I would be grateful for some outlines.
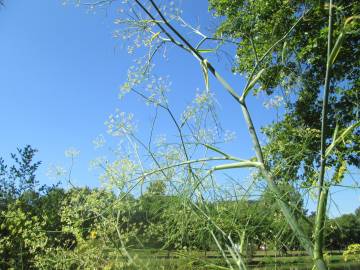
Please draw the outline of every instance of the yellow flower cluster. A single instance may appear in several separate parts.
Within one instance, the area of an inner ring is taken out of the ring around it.
[[[93,231],[90,232],[90,239],[95,239],[97,236],[97,232],[93,230]]]

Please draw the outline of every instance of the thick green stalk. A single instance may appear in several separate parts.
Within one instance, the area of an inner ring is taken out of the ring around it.
[[[246,251],[245,249],[246,247],[246,230],[243,230],[242,235],[241,233],[240,244],[240,248],[239,250],[240,254],[244,255]]]
[[[314,250],[313,257],[314,261],[317,266],[319,270],[326,269],[327,269],[326,265],[322,265],[323,260],[324,261],[323,257],[323,253],[324,231],[324,227],[326,218],[326,210],[328,194],[328,187],[324,186],[321,192],[319,192],[320,196],[318,200],[318,205],[315,224],[314,245]],[[320,263],[321,267],[319,267],[318,263],[319,265]]]
[[[314,232],[314,251],[313,258],[316,264],[319,261],[323,261],[323,253],[325,220],[327,203],[328,189],[326,185],[324,180],[326,163],[326,139],[327,131],[326,133],[328,106],[329,92],[330,88],[331,68],[330,57],[332,48],[333,16],[333,1],[331,0],[329,2],[329,28],[328,33],[327,56],[327,62],[325,80],[323,101],[322,110],[321,137],[321,161],[319,177],[319,188],[317,209]],[[318,267],[318,270],[327,269],[325,265],[323,269]]]
[[[258,161],[263,165],[261,170],[268,184],[270,189],[275,195],[276,200],[281,210],[290,226],[309,255],[311,256],[313,252],[312,242],[302,229],[299,224],[297,220],[293,214],[290,208],[281,198],[282,194],[278,187],[274,181],[272,176],[270,172],[266,167],[264,160],[263,155],[260,144],[249,112],[245,103],[242,103],[242,109],[245,120],[248,127],[249,131],[256,154]]]

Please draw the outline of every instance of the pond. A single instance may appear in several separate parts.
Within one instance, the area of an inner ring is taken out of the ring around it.
[[[297,264],[295,265],[290,266],[288,265],[276,266],[256,267],[250,269],[252,270],[312,270],[312,265],[308,264]],[[353,262],[345,263],[341,262],[343,263],[338,263],[330,264],[329,269],[330,270],[360,270],[360,262]]]

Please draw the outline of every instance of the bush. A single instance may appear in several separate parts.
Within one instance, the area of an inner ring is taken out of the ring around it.
[[[349,259],[354,260],[358,262],[360,262],[360,244],[352,244],[347,247],[347,248],[343,253],[343,257],[345,261],[348,261]]]

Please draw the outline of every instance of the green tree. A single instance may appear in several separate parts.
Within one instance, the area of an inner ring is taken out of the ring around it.
[[[264,72],[259,81],[259,87],[256,92],[265,91],[268,95],[276,93],[285,103],[286,111],[281,121],[275,123],[263,129],[269,141],[265,151],[270,164],[278,171],[282,178],[289,181],[300,180],[307,186],[313,185],[320,166],[320,156],[319,147],[321,124],[323,82],[326,74],[327,53],[326,49],[328,26],[328,5],[324,5],[324,1],[311,0],[305,1],[234,1],[224,0],[220,1],[210,0],[210,8],[214,10],[216,15],[226,17],[215,34],[219,37],[225,36],[239,41],[237,48],[237,61],[233,68],[235,72],[250,74],[257,55],[261,55],[266,51],[289,30],[288,26],[294,24],[306,10],[305,18],[291,32],[287,38],[272,48],[271,52],[264,61]],[[325,142],[330,140],[336,127],[344,129],[350,126],[359,119],[360,55],[359,21],[360,7],[357,1],[335,1],[334,8],[333,37],[339,36],[344,31],[344,41],[331,72],[331,76],[328,109],[328,119],[325,130]],[[337,145],[337,150],[327,157],[327,165],[338,169],[346,164],[360,167],[360,143],[359,139],[360,129],[355,127],[345,143]]]
[[[277,93],[284,99],[286,106],[286,113],[282,121],[273,126],[272,131],[287,133],[282,135],[287,141],[300,140],[300,144],[291,143],[291,147],[305,143],[306,147],[297,162],[303,161],[309,166],[315,161],[319,164],[318,138],[306,143],[307,137],[302,140],[293,130],[306,128],[320,132],[322,99],[321,93],[326,72],[327,53],[326,49],[328,22],[328,4],[324,5],[324,1],[313,0],[301,1],[275,1],[209,0],[210,8],[215,10],[215,15],[226,17],[215,34],[219,37],[225,37],[234,39],[239,42],[237,48],[237,61],[233,68],[236,72],[250,74],[257,57],[265,52],[288,32],[290,25],[294,25],[299,18],[306,12],[305,17],[291,32],[288,36],[274,47],[263,62],[264,72],[259,80],[259,87],[255,92],[264,91],[269,94]],[[359,23],[356,17],[360,15],[360,8],[357,1],[343,1],[339,0],[334,2],[334,11],[333,34],[336,38],[345,28],[346,32],[342,46],[332,70],[329,102],[327,130],[334,130],[336,123],[341,129],[350,126],[359,116],[359,106],[360,98],[358,94],[360,83],[359,75],[360,55]],[[351,165],[360,166],[359,141],[355,136],[360,134],[358,128],[354,133],[353,141],[348,144],[339,146],[341,158]],[[277,154],[287,158],[290,154],[284,149],[278,148]],[[307,171],[312,169],[304,168],[303,181],[309,181]],[[277,143],[282,138],[272,135],[270,143]],[[328,159],[328,164],[338,163],[338,156]],[[327,131],[326,138],[330,140],[332,133]],[[295,172],[299,170],[298,166],[292,166]]]
[[[0,158],[0,194],[3,199],[13,199],[18,197],[26,192],[34,192],[38,186],[38,181],[36,178],[36,171],[42,162],[33,160],[37,150],[28,145],[21,149],[17,148],[17,153],[12,153],[11,156],[13,163],[11,166],[6,165],[3,158]]]
[[[46,235],[42,230],[45,223],[40,216],[36,216],[36,209],[35,204],[39,197],[38,182],[36,178],[36,171],[42,162],[33,160],[37,150],[28,145],[21,149],[19,147],[16,154],[11,154],[11,158],[14,163],[10,166],[5,164],[4,159],[0,158],[0,216],[1,224],[0,231],[1,247],[0,252],[2,256],[1,265],[3,267],[27,268],[32,266],[32,259],[46,246]]]
[[[10,154],[14,164],[10,166],[5,164],[4,160],[0,158],[0,189],[1,199],[0,216],[1,224],[0,231],[1,247],[0,251],[1,255],[1,267],[5,269],[12,267],[16,269],[32,269],[36,266],[36,261],[41,258],[47,249],[61,246],[65,246],[69,239],[73,239],[71,235],[62,233],[62,225],[60,207],[61,203],[65,200],[66,194],[64,190],[56,186],[40,186],[35,173],[42,162],[34,160],[37,150],[28,145],[22,149],[18,149],[17,154]]]
[[[329,228],[328,233],[326,237],[326,242],[329,247],[335,249],[344,249],[351,244],[355,244],[360,243],[360,219],[353,214],[346,214],[334,219],[329,221]]]

